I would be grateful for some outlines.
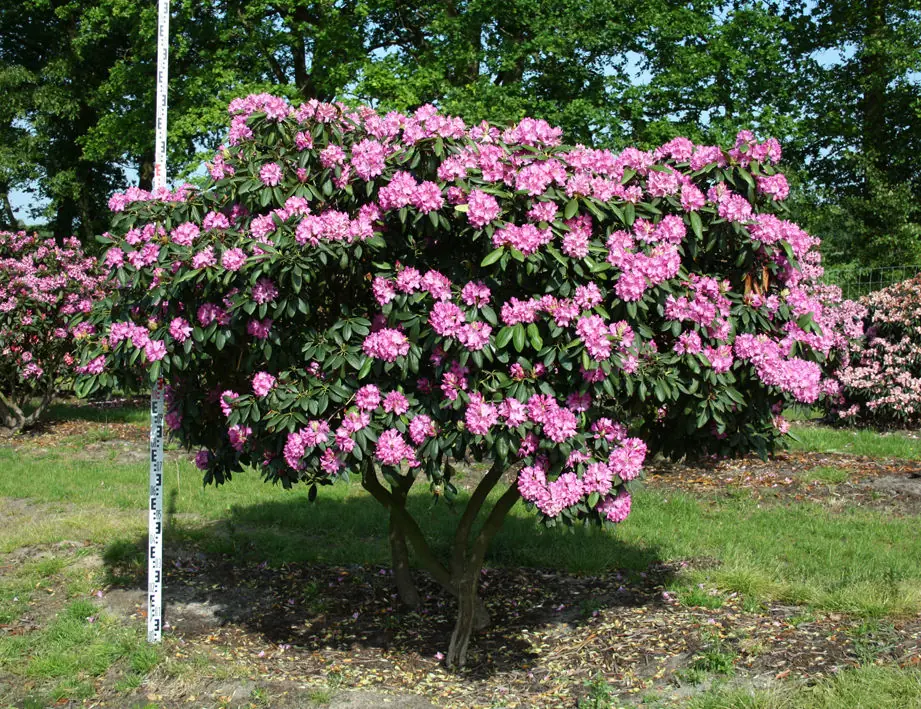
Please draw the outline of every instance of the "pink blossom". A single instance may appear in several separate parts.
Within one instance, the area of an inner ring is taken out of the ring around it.
[[[166,348],[165,343],[161,340],[149,340],[144,347],[145,356],[149,362],[153,362],[161,360],[166,356]]]
[[[416,416],[411,420],[409,428],[410,437],[416,445],[420,445],[424,442],[426,438],[433,437],[437,434],[434,422],[429,416],[422,414]]]
[[[341,165],[345,162],[346,155],[343,149],[337,145],[331,144],[320,152],[320,159],[321,165],[325,168],[329,168]]]
[[[631,507],[631,495],[623,488],[615,497],[608,495],[599,503],[596,509],[602,515],[610,522],[615,523],[619,523],[623,521],[628,517]]]
[[[488,304],[491,296],[491,292],[489,288],[479,281],[477,282],[468,282],[463,288],[461,292],[462,299],[465,304],[472,307],[481,307]]]
[[[216,264],[216,259],[213,246],[209,246],[204,249],[193,256],[191,264],[193,269],[200,269],[209,267]]]
[[[472,322],[474,323],[465,324],[460,327],[456,334],[457,339],[464,347],[470,351],[479,351],[489,344],[492,330],[491,326],[483,322]]]
[[[607,464],[596,462],[588,465],[582,479],[583,486],[586,494],[596,492],[603,495],[609,492],[612,482],[612,472]]]
[[[433,307],[429,315],[429,322],[437,334],[447,337],[451,337],[456,336],[460,328],[464,324],[465,320],[463,311],[453,303],[447,302],[438,302]]]
[[[335,475],[340,471],[343,466],[341,461],[332,448],[328,448],[321,453],[320,462],[320,466],[323,471],[329,475]]]
[[[528,212],[528,218],[534,222],[552,222],[555,220],[558,210],[556,203],[551,201],[545,202],[535,202]]]
[[[276,383],[276,377],[265,371],[259,371],[252,377],[252,384],[253,390],[256,396],[261,398],[267,396],[274,387]]]
[[[226,390],[221,393],[219,400],[221,410],[225,417],[229,417],[232,411],[232,406],[234,401],[239,398],[240,395],[233,391],[229,390]]]
[[[232,426],[228,430],[228,437],[232,448],[238,452],[242,451],[247,439],[252,432],[252,428],[245,426],[241,426],[237,424]]]
[[[483,396],[478,393],[472,393],[469,398],[469,403],[466,410],[465,417],[465,421],[469,430],[476,435],[487,435],[491,427],[497,422],[499,414],[497,407],[493,404],[486,402]]]
[[[276,186],[281,182],[282,176],[282,169],[275,161],[262,165],[259,172],[260,179],[264,185],[271,187]]]
[[[395,287],[400,292],[409,294],[417,291],[422,288],[422,277],[419,271],[414,268],[408,267],[399,271],[395,280]]]
[[[356,404],[361,411],[372,411],[378,407],[381,401],[380,390],[374,385],[370,384],[364,386],[358,390],[355,396],[355,400]]]
[[[561,443],[576,435],[577,429],[577,418],[573,412],[564,408],[556,407],[548,413],[543,423],[543,430],[545,435],[551,440],[557,443]]]
[[[404,394],[398,391],[391,391],[384,397],[383,404],[384,412],[393,413],[399,416],[406,413],[409,408],[409,404],[408,400]]]
[[[312,420],[307,423],[306,428],[300,431],[301,440],[306,448],[312,448],[327,442],[329,440],[330,428],[328,422],[321,420]]]
[[[252,289],[252,297],[253,301],[260,304],[274,301],[278,294],[278,291],[273,282],[267,278],[260,278]]]
[[[192,327],[184,318],[176,317],[170,322],[169,329],[170,336],[178,342],[183,342],[192,334]]]
[[[492,196],[480,190],[472,190],[467,199],[467,217],[469,221],[474,227],[481,228],[485,226],[497,218],[501,211],[497,200]]]
[[[392,428],[386,430],[380,434],[375,449],[375,458],[385,465],[398,466],[404,460],[409,460],[411,464],[415,461],[415,454],[413,449],[405,440],[400,432]]]
[[[407,355],[410,349],[410,343],[405,334],[395,329],[385,328],[367,335],[363,343],[363,351],[369,356],[389,362],[394,362],[397,358]]]
[[[246,261],[246,256],[242,249],[238,248],[233,248],[223,252],[221,260],[222,266],[229,271],[238,271]]]
[[[177,245],[186,246],[191,246],[193,242],[200,234],[200,230],[198,226],[190,222],[186,222],[174,228],[170,235],[171,240]]]
[[[375,140],[364,139],[352,146],[351,165],[362,180],[368,181],[383,173],[387,151],[381,143]]]
[[[266,318],[262,320],[250,320],[247,324],[247,332],[249,334],[257,339],[266,339],[270,331],[272,324],[272,319]]]
[[[426,214],[441,209],[444,204],[444,198],[437,184],[429,181],[425,181],[414,188],[412,196],[412,203],[421,213]]]

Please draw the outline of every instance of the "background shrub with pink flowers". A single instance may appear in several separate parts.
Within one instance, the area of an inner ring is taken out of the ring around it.
[[[921,426],[921,275],[864,296],[859,303],[866,328],[865,337],[853,339],[848,358],[836,373],[842,388],[842,397],[830,415],[840,421],[868,424],[881,428],[911,428]]]
[[[560,130],[530,118],[512,127],[470,126],[425,106],[409,116],[310,101],[295,109],[277,97],[259,95],[233,101],[228,143],[209,164],[212,181],[205,189],[150,195],[137,189],[112,199],[116,218],[104,260],[120,286],[94,313],[102,335],[85,353],[85,393],[107,378],[140,365],[169,384],[168,424],[181,441],[196,448],[206,482],[221,483],[249,467],[286,487],[302,482],[312,489],[357,475],[368,492],[389,509],[395,577],[404,602],[417,602],[406,549],[459,601],[459,615],[447,661],[462,665],[472,628],[486,619],[476,591],[485,553],[506,513],[521,497],[547,525],[618,523],[630,512],[630,488],[650,452],[684,455],[768,453],[783,440],[781,409],[789,401],[814,402],[835,389],[820,367],[844,342],[829,304],[813,291],[821,269],[816,240],[781,215],[788,184],[776,168],[781,146],[743,132],[729,151],[678,138],[650,153],[628,148],[620,154],[564,144]],[[453,464],[469,454],[492,465],[460,515],[450,557],[437,555],[404,504],[411,486],[424,481],[437,498],[454,498]],[[496,498],[489,494],[510,469],[516,480]]]
[[[73,355],[77,341],[92,334],[95,327],[80,319],[89,313],[93,303],[104,296],[104,279],[95,259],[87,256],[76,238],[66,239],[63,244],[23,232],[0,232],[0,426],[11,431],[19,431],[38,422],[60,387],[62,378],[75,374]],[[80,370],[86,373],[94,371],[91,367]]]

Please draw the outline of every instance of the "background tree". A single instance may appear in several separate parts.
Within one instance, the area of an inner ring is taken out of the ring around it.
[[[469,120],[514,121],[531,114],[563,127],[572,141],[610,147],[654,146],[680,133],[710,144],[728,141],[742,126],[781,139],[793,191],[790,203],[796,217],[824,239],[831,262],[891,263],[921,260],[921,217],[916,206],[921,183],[915,157],[921,144],[919,78],[921,70],[921,2],[917,0],[834,0],[822,3],[788,0],[603,1],[465,0],[421,4],[404,0],[174,0],[170,76],[170,173],[183,180],[197,163],[196,154],[217,147],[229,97],[263,90],[301,99],[366,101],[384,110],[411,110],[427,102]],[[7,97],[0,120],[4,134],[2,164],[10,166],[0,179],[0,193],[24,184],[51,203],[47,213],[56,233],[100,231],[107,224],[106,196],[130,179],[147,188],[152,172],[155,6],[114,0],[26,0],[0,12],[0,70]]]
[[[916,205],[921,194],[921,174],[916,157],[921,146],[921,4],[916,0],[862,0],[858,3],[835,0],[808,6],[794,4],[797,32],[792,37],[800,54],[809,56],[802,73],[809,96],[803,98],[802,136],[810,182],[805,201],[813,214],[803,213],[806,223],[828,238],[828,255],[836,262],[884,265],[921,262],[921,212]]]

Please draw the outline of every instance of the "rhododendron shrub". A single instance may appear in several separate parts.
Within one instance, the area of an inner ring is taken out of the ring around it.
[[[75,374],[74,352],[76,341],[94,333],[94,326],[80,319],[91,311],[92,303],[104,296],[103,275],[94,259],[85,255],[78,240],[71,238],[61,244],[22,232],[0,232],[0,427],[17,432],[38,422],[46,411],[64,378]],[[80,371],[91,372],[94,366]]]
[[[113,371],[140,364],[169,385],[168,423],[180,440],[196,448],[206,482],[221,483],[248,466],[286,487],[301,482],[315,489],[353,475],[390,513],[390,539],[400,597],[417,601],[406,561],[407,542],[434,577],[459,599],[459,615],[447,660],[461,665],[473,625],[484,616],[476,589],[487,546],[518,498],[546,524],[617,524],[630,514],[630,489],[651,450],[674,454],[765,452],[778,442],[777,408],[788,400],[816,401],[825,385],[818,362],[834,347],[834,335],[821,330],[822,306],[801,287],[803,262],[817,268],[816,240],[777,215],[788,187],[774,166],[781,148],[743,133],[730,151],[677,139],[651,153],[630,149],[619,154],[564,144],[561,131],[533,118],[507,129],[484,124],[471,127],[425,106],[411,116],[311,102],[295,108],[272,96],[234,100],[228,145],[208,164],[212,182],[202,190],[150,195],[137,190],[112,198],[117,216],[105,260],[122,286],[96,316],[110,323],[88,361],[101,356]],[[425,480],[436,496],[454,497],[453,465],[470,454],[491,464],[458,520],[452,558],[439,559],[404,504],[412,484]],[[489,493],[510,469],[516,479],[486,512]]]
[[[866,327],[865,338],[853,338],[849,358],[836,373],[842,387],[842,395],[831,415],[841,421],[871,424],[880,428],[917,427],[921,422],[921,275],[864,296],[860,302]]]

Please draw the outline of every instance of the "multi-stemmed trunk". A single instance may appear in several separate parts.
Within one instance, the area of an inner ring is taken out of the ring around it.
[[[23,402],[18,402],[13,398],[0,392],[0,429],[4,429],[9,433],[17,433],[36,424],[44,414],[52,402],[54,397],[55,389],[52,383],[42,396],[38,404],[29,414],[25,412],[26,408]]]
[[[419,604],[419,597],[409,568],[408,545],[412,547],[420,563],[444,589],[456,598],[458,607],[457,619],[446,658],[447,665],[458,668],[465,664],[470,639],[473,633],[489,625],[489,614],[479,594],[479,580],[488,548],[508,513],[519,497],[517,486],[512,484],[499,498],[474,535],[474,526],[490,493],[499,482],[505,469],[504,463],[496,462],[479,483],[466,506],[455,531],[450,562],[446,565],[434,553],[417,523],[406,508],[406,499],[413,480],[408,476],[395,477],[389,490],[382,484],[372,463],[368,462],[363,469],[362,484],[389,512],[389,536],[395,581],[400,599],[411,608]]]

